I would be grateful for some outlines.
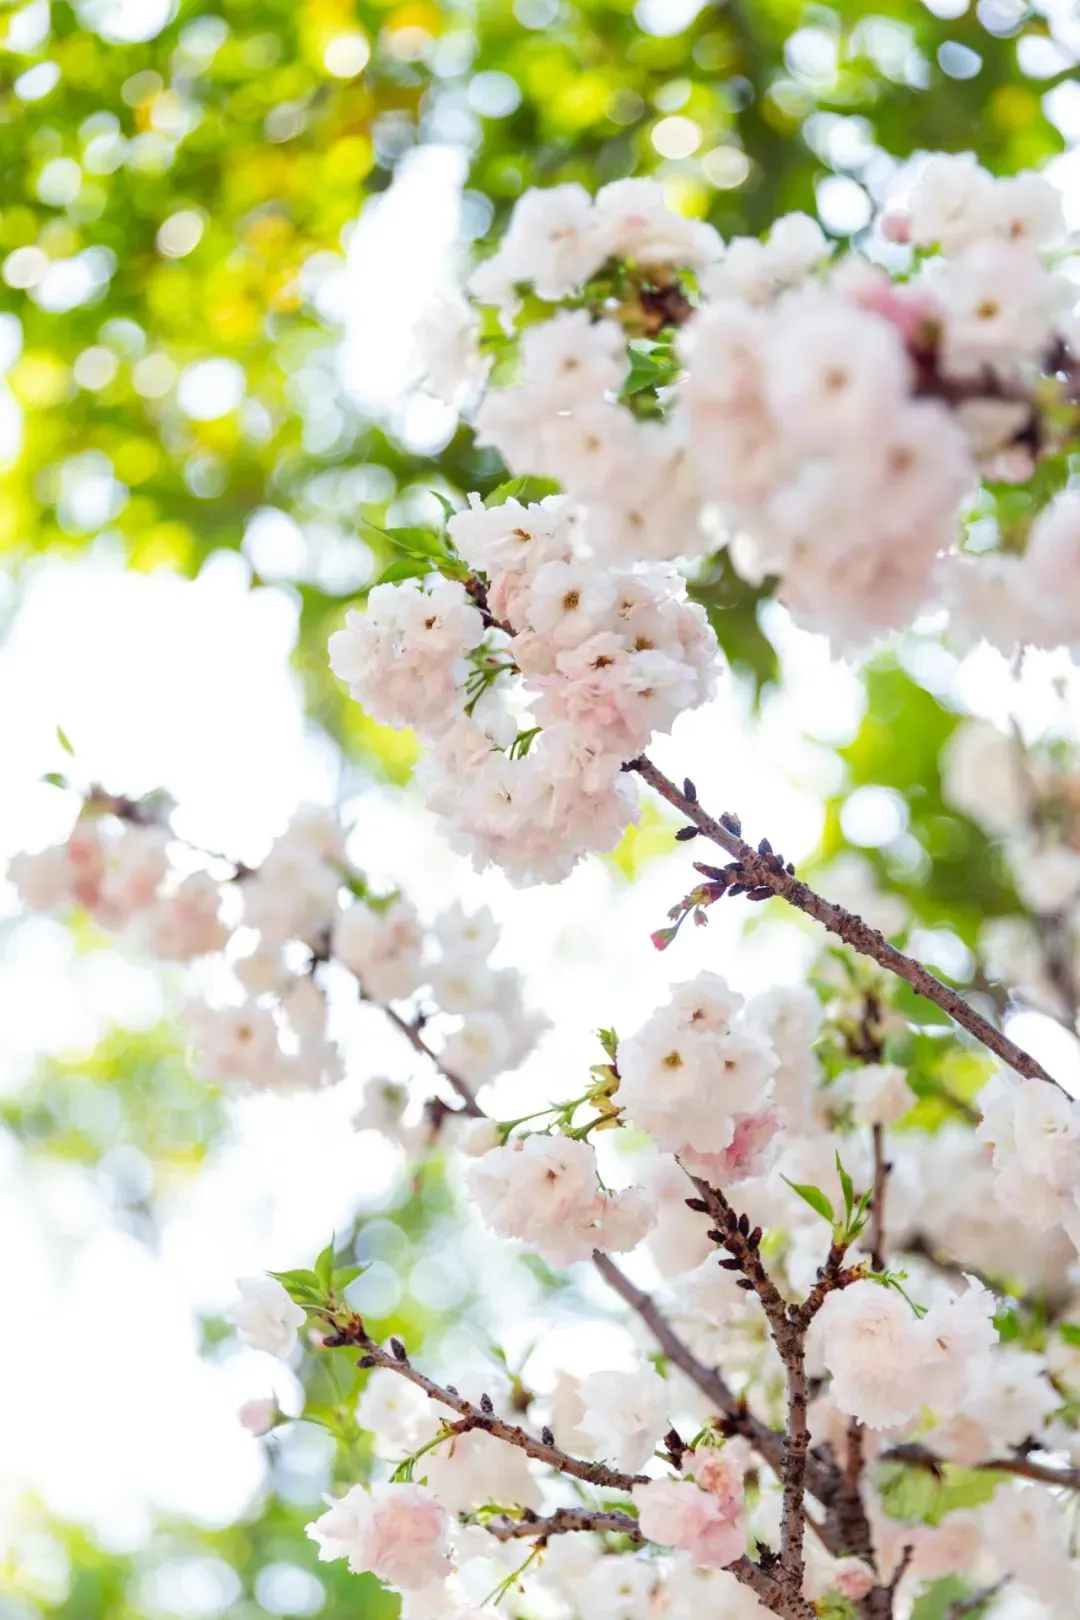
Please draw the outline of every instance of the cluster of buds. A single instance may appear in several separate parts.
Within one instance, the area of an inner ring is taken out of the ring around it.
[[[650,939],[657,950],[665,950],[674,940],[687,916],[692,915],[696,926],[708,925],[707,908],[725,896],[732,897],[745,896],[749,901],[760,902],[773,898],[775,891],[771,885],[759,881],[759,874],[747,871],[742,861],[734,860],[722,867],[694,861],[694,869],[706,880],[696,886],[668,912],[670,924],[653,932]],[[794,866],[773,850],[771,842],[763,837],[757,845],[757,852],[770,872],[780,875],[794,876]],[[735,837],[741,837],[741,822],[731,812],[724,812],[719,818],[720,824]],[[688,841],[701,831],[695,824],[680,829],[675,836],[679,841]],[[696,802],[693,784],[688,781],[684,785],[684,796],[692,802]]]

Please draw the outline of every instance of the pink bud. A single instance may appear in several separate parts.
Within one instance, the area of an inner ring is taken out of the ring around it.
[[[900,210],[893,210],[886,213],[880,220],[880,231],[885,240],[897,244],[905,244],[911,241],[911,217],[907,212]]]
[[[241,1407],[238,1415],[241,1425],[254,1436],[262,1436],[270,1432],[275,1425],[279,1410],[273,1396],[249,1400]]]
[[[861,1601],[875,1585],[874,1575],[867,1565],[858,1560],[853,1558],[842,1560],[835,1569],[835,1585],[842,1595],[855,1602]]]

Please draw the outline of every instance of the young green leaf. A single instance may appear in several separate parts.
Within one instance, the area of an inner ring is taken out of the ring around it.
[[[443,509],[444,515],[447,520],[455,515],[458,509],[446,495],[437,489],[430,489],[429,492],[439,503]]]
[[[407,558],[392,563],[383,571],[375,582],[376,585],[395,583],[411,578],[423,578],[434,570],[434,564],[423,558]]]
[[[335,1296],[340,1297],[351,1284],[369,1269],[369,1264],[357,1264],[336,1268],[332,1274],[331,1289]]]
[[[618,1045],[618,1036],[613,1028],[602,1028],[597,1032],[600,1043],[607,1057],[614,1062],[616,1058]]]
[[[319,1309],[325,1304],[326,1291],[315,1271],[304,1269],[297,1269],[280,1272],[268,1273],[281,1283],[295,1303],[307,1309]]]
[[[535,503],[550,495],[558,493],[559,486],[554,480],[532,476],[520,476],[506,481],[498,486],[486,499],[485,506],[491,508],[504,504],[512,498],[523,504]]]
[[[793,1183],[786,1176],[782,1178],[816,1213],[820,1215],[831,1224],[835,1224],[835,1215],[832,1204],[826,1195],[816,1186]]]
[[[851,1177],[845,1170],[837,1150],[835,1159],[836,1167],[839,1176],[844,1198],[846,1222],[850,1228],[854,1203],[854,1185]]]
[[[334,1264],[334,1237],[332,1236],[330,1242],[319,1254],[315,1262],[314,1268],[315,1274],[324,1293],[329,1293],[332,1283]]]

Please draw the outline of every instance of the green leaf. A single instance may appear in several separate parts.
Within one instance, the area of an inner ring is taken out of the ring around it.
[[[416,526],[404,526],[381,530],[396,548],[413,557],[425,557],[436,558],[450,556],[441,535],[434,531]]]
[[[270,1272],[269,1274],[278,1280],[296,1303],[306,1308],[320,1308],[325,1304],[326,1290],[315,1271],[304,1269],[296,1269],[282,1272]]]
[[[949,1466],[940,1489],[940,1495],[934,1506],[931,1523],[939,1523],[950,1513],[973,1510],[990,1502],[1003,1477],[988,1470],[983,1471],[963,1469]]]
[[[637,340],[630,346],[630,366],[628,375],[622,389],[623,396],[628,398],[648,390],[655,390],[670,384],[679,373],[679,364],[669,345]]]
[[[950,1575],[932,1583],[926,1587],[915,1603],[911,1615],[911,1620],[947,1620],[955,1605],[968,1597],[972,1591],[971,1583],[958,1575]]]
[[[40,780],[44,783],[63,789],[67,789],[69,785],[68,779],[60,772],[51,771],[43,774]]]
[[[597,1032],[598,1038],[607,1057],[614,1063],[617,1054],[618,1040],[616,1032],[613,1028],[602,1028]]]
[[[758,607],[775,593],[776,580],[769,578],[756,586],[742,581],[725,548],[708,559],[688,583],[688,596],[705,608],[721,649],[736,674],[747,676],[754,682],[755,703],[760,701],[764,689],[779,680],[779,660],[776,650],[761,627],[758,616]]]
[[[375,583],[377,585],[396,583],[411,578],[420,578],[432,573],[434,564],[422,558],[410,558],[400,560],[389,565],[379,576]]]
[[[835,1213],[831,1202],[821,1189],[811,1185],[794,1183],[786,1177],[781,1178],[816,1212],[831,1224],[835,1223]]]
[[[993,1323],[998,1333],[999,1340],[1004,1343],[1016,1342],[1022,1337],[1024,1330],[1024,1324],[1019,1310],[1014,1307],[998,1310],[993,1316]],[[1080,1342],[1080,1335],[1076,1340],[1066,1341],[1075,1343]]]
[[[527,756],[536,737],[540,735],[543,728],[538,725],[519,732],[507,751],[512,759],[522,759]]]
[[[446,573],[459,575],[466,571],[462,562],[448,547],[442,534],[432,529],[419,526],[403,526],[385,528],[369,520],[364,520],[364,526],[373,531],[413,562],[429,560]]]
[[[325,1293],[329,1293],[332,1284],[334,1265],[334,1237],[332,1236],[330,1242],[320,1253],[315,1261],[314,1270],[320,1286]]]
[[[546,497],[559,493],[560,486],[554,480],[531,476],[520,476],[501,483],[486,499],[485,506],[489,508],[500,506],[513,498],[525,505],[538,502]]]
[[[836,1167],[841,1184],[844,1200],[846,1221],[850,1228],[854,1203],[854,1185],[851,1177],[846,1171],[841,1161],[838,1150],[835,1159]]]
[[[447,520],[456,515],[459,509],[447,496],[440,491],[432,488],[429,492],[440,504]]]
[[[56,737],[61,747],[69,756],[74,757],[75,752],[72,743],[59,723],[56,727]]]
[[[1069,1322],[1059,1324],[1057,1331],[1064,1342],[1072,1346],[1080,1346],[1080,1324]]]
[[[355,1264],[335,1269],[332,1276],[332,1292],[337,1296],[342,1295],[349,1286],[369,1269],[370,1263],[365,1264]]]
[[[936,1509],[943,1485],[930,1471],[920,1468],[889,1464],[882,1470],[878,1480],[878,1491],[886,1514],[891,1518],[910,1523],[927,1523]]]

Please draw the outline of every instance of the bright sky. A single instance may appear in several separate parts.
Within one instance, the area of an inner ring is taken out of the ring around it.
[[[262,1450],[235,1421],[240,1401],[275,1388],[287,1406],[291,1379],[266,1356],[230,1352],[211,1365],[197,1358],[195,1312],[225,1307],[236,1275],[305,1262],[362,1201],[377,1208],[397,1173],[385,1150],[348,1128],[362,1078],[374,1073],[411,1074],[411,1053],[369,1018],[351,1031],[348,1080],[338,1093],[238,1102],[233,1140],[167,1211],[158,1253],[123,1232],[102,1182],[77,1168],[27,1163],[0,1136],[0,1274],[18,1307],[19,1333],[0,1337],[0,1501],[28,1485],[59,1512],[91,1521],[114,1544],[132,1544],[156,1507],[221,1524],[240,1512],[262,1479]],[[54,735],[58,723],[71,738],[84,776],[135,793],[163,784],[181,801],[177,828],[194,841],[256,859],[301,798],[334,801],[339,770],[331,749],[307,728],[289,662],[296,612],[286,593],[247,589],[247,564],[232,554],[214,559],[195,582],[126,573],[109,558],[43,563],[27,576],[19,613],[0,651],[0,754],[7,774],[0,800],[0,861],[65,835],[74,801],[38,780],[45,771],[69,768]],[[402,880],[421,869],[430,911],[457,897],[489,903],[504,922],[504,959],[526,969],[534,999],[559,1021],[539,1055],[502,1089],[506,1104],[552,1095],[552,1079],[596,1061],[591,1031],[606,1023],[626,1032],[678,981],[709,965],[749,992],[798,976],[811,942],[800,927],[763,918],[740,940],[744,909],[719,907],[708,930],[687,930],[673,951],[658,957],[647,938],[684,887],[686,852],[656,862],[630,891],[599,862],[586,863],[560,888],[515,892],[497,874],[478,878],[440,844],[427,814],[376,788],[348,807],[357,864]],[[729,681],[709,710],[684,717],[655,757],[675,775],[693,774],[704,803],[738,809],[745,826],[798,862],[816,845],[822,794],[835,788],[837,765],[827,745],[851,735],[860,715],[859,685],[816,638],[794,631],[778,612],[769,625],[783,651],[788,683],[756,719]],[[18,1087],[37,1051],[85,1051],[109,1023],[152,1023],[164,1004],[158,978],[111,952],[75,956],[65,930],[38,918],[0,937],[0,1087]],[[410,376],[408,324],[440,275],[439,252],[408,253],[421,217],[427,246],[454,238],[454,159],[437,151],[414,164],[352,238],[352,270],[359,290],[342,360],[352,387],[370,402],[393,395]],[[959,662],[940,654],[934,686],[974,712],[1004,719],[1015,702],[1031,732],[1053,720],[1052,660],[1033,659],[1018,696],[1003,660],[984,651]],[[1076,1044],[1044,1020],[1025,1016],[1014,1030],[1067,1080],[1080,1083]],[[422,405],[408,424],[419,442],[439,427]]]

